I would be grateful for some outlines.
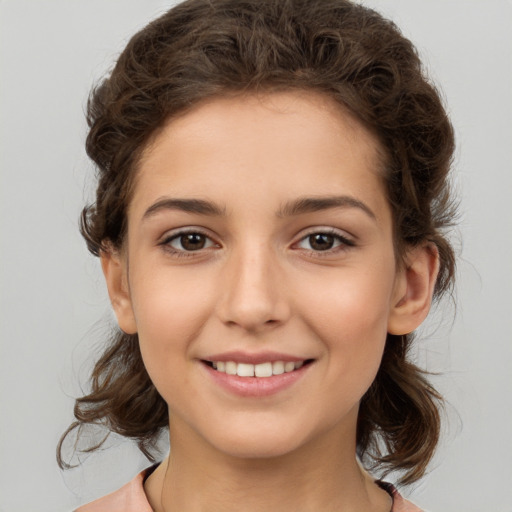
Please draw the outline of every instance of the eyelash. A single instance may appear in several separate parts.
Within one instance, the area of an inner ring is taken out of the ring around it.
[[[323,250],[319,250],[304,248],[303,249],[316,257],[327,257],[340,252],[346,251],[350,248],[356,245],[354,241],[333,228],[316,228],[300,238],[300,240],[293,245],[296,246],[316,235],[320,235],[332,237],[334,240],[334,247]]]
[[[188,230],[184,230],[165,236],[163,240],[158,244],[166,251],[170,253],[175,257],[184,257],[184,258],[197,256],[205,250],[218,245],[212,240],[210,236],[198,229],[190,229]],[[196,250],[177,249],[172,247],[171,242],[178,240],[187,235],[199,235],[205,239],[205,243],[210,243],[208,247],[200,248]]]
[[[209,235],[197,229],[191,229],[189,230],[183,230],[166,236],[158,245],[175,257],[194,257],[206,250],[219,245],[214,242]],[[347,237],[341,234],[336,229],[320,228],[315,229],[300,238],[298,242],[294,243],[293,247],[299,246],[298,245],[316,235],[328,236],[334,238],[334,247],[323,250],[318,250],[305,248],[301,248],[316,257],[326,257],[338,252],[345,251],[356,245],[354,241]],[[207,247],[202,247],[196,250],[177,249],[171,246],[171,242],[178,240],[187,235],[197,235],[204,237]]]

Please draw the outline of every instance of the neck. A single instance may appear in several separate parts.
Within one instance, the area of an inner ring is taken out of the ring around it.
[[[255,459],[243,459],[220,453],[198,441],[190,444],[173,442],[172,453],[146,481],[145,490],[154,512],[174,512],[178,511],[197,512],[213,511],[218,512],[276,510],[283,512],[329,511],[358,512],[390,512],[390,499],[359,466],[355,456],[355,443],[344,444],[337,431],[332,431],[318,440],[312,441],[294,452],[278,457]]]

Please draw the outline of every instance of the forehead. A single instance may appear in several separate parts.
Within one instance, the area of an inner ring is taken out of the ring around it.
[[[252,189],[255,195],[269,193],[271,188],[280,188],[283,195],[303,194],[308,191],[312,194],[324,195],[332,193],[333,188],[359,195],[375,190],[382,196],[380,145],[376,138],[345,108],[328,96],[308,91],[288,91],[262,94],[249,94],[218,97],[206,100],[184,114],[167,122],[146,147],[139,164],[131,207],[163,194],[207,195],[217,191],[219,181],[229,182],[231,190],[234,181],[239,182],[247,196]]]
[[[357,149],[365,151],[375,165],[381,156],[381,146],[376,136],[355,117],[349,109],[326,94],[309,90],[287,90],[279,92],[230,93],[205,99],[190,109],[168,120],[161,129],[157,131],[147,144],[141,158],[141,164],[155,156],[162,141],[189,142],[196,140],[204,145],[207,137],[213,144],[224,141],[226,135],[236,138],[238,134],[250,134],[248,141],[252,143],[263,135],[269,135],[269,124],[272,129],[270,134],[278,144],[289,135],[291,123],[296,129],[295,137],[309,131],[308,137],[312,142],[321,143],[322,139],[327,143],[340,135],[351,142]],[[219,140],[215,141],[215,135],[219,135]],[[331,137],[325,137],[329,131]]]

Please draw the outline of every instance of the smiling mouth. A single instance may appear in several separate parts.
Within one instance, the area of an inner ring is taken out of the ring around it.
[[[265,362],[257,364],[243,363],[237,363],[233,361],[202,361],[208,366],[216,371],[230,375],[236,375],[240,377],[270,377],[286,373],[290,373],[303,367],[313,362],[313,359],[293,362],[276,361],[272,362]]]

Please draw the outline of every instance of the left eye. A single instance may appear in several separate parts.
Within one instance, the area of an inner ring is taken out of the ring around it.
[[[305,237],[299,242],[298,247],[309,250],[316,251],[326,251],[334,249],[340,246],[354,246],[353,242],[338,234],[319,232],[317,233],[312,233]]]
[[[184,251],[189,252],[201,250],[215,245],[213,241],[204,234],[196,232],[190,232],[188,233],[181,233],[166,240],[164,244],[171,247],[177,251]]]

